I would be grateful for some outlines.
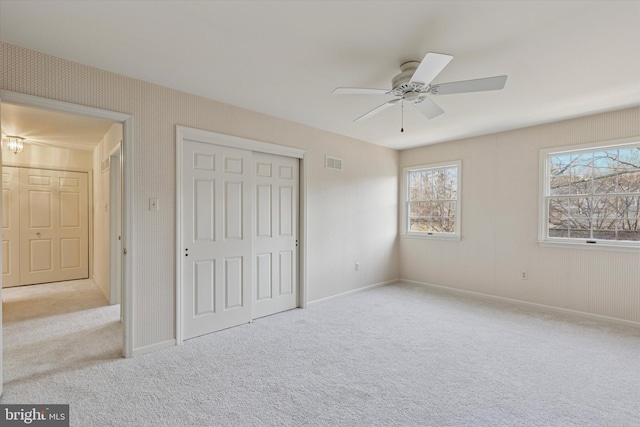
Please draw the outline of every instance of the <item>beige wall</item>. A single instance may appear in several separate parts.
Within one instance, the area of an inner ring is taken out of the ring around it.
[[[462,238],[460,242],[434,241],[400,238],[401,276],[406,279],[632,321],[640,323],[640,253],[629,253],[540,247],[537,243],[539,168],[538,163],[540,148],[580,144],[640,136],[640,108],[632,108],[598,115],[403,151],[400,156],[401,167],[405,166],[462,159]],[[523,271],[528,272],[529,280],[523,281],[520,276]]]
[[[133,252],[134,348],[139,349],[174,338],[175,286],[175,125],[182,125],[294,147],[307,150],[308,298],[312,301],[364,286],[398,278],[398,246],[396,237],[398,152],[323,131],[86,66],[3,43],[0,47],[0,88],[7,90],[134,115],[135,190]],[[322,169],[325,154],[344,158],[345,170],[341,173]],[[151,197],[160,199],[160,212],[148,212],[148,201]],[[353,269],[354,261],[360,261],[362,268],[357,274]]]
[[[93,168],[94,172],[93,189],[94,215],[93,254],[94,258],[93,279],[109,301],[110,297],[110,269],[109,234],[110,228],[109,215],[110,211],[109,206],[110,189],[109,174],[109,169],[103,170],[102,166],[103,162],[108,161],[111,151],[122,142],[123,124],[115,123],[110,128],[100,143],[93,151]]]

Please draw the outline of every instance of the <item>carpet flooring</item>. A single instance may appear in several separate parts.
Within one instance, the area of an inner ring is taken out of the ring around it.
[[[14,360],[22,351],[12,350],[11,330],[5,329],[5,388],[1,403],[70,403],[72,426],[639,426],[640,416],[640,330],[509,303],[457,295],[441,290],[399,283],[317,303],[304,310],[293,310],[185,342],[181,345],[132,359],[117,358],[119,341],[112,321],[107,315],[102,326],[84,320],[76,327],[83,332],[56,330],[50,333],[44,323],[40,335],[55,342],[37,359],[51,364],[25,376],[18,365],[31,362],[31,354],[23,361]],[[57,315],[78,317],[82,312],[94,320],[113,306]],[[91,345],[77,335],[90,332],[95,335]],[[23,352],[39,351],[34,343]],[[109,346],[94,341],[113,341]],[[60,362],[70,357],[71,363]]]

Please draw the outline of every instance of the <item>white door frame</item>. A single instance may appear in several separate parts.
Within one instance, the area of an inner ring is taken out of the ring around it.
[[[298,238],[299,242],[298,295],[297,308],[307,308],[306,277],[306,243],[307,239],[306,212],[306,151],[301,149],[209,131],[177,125],[176,130],[176,244],[175,248],[176,264],[176,343],[179,345],[183,343],[182,318],[182,294],[183,290],[182,275],[182,254],[180,246],[182,241],[182,229],[181,225],[183,220],[182,203],[183,199],[182,188],[182,153],[184,141],[188,140],[240,149],[297,158],[300,162],[299,175],[299,223]]]
[[[134,328],[133,305],[133,259],[132,255],[134,250],[133,230],[134,204],[134,130],[134,119],[131,115],[44,98],[0,89],[0,101],[4,102],[68,113],[122,123],[123,127],[123,140],[122,144],[123,162],[123,225],[122,245],[123,249],[123,296],[122,300],[123,320],[123,357],[133,357],[133,334]],[[0,248],[0,263],[1,261],[1,246]]]
[[[117,256],[121,253],[122,242],[121,239],[122,211],[122,166],[121,145],[119,144],[109,153],[109,241],[110,263],[110,273],[109,277],[110,285],[110,304],[120,304],[122,292],[122,257]]]

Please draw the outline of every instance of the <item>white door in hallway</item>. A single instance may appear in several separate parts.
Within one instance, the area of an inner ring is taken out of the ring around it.
[[[19,168],[3,166],[2,169],[2,287],[11,287],[20,285],[20,259],[19,255],[20,239],[20,208],[19,203],[20,191],[19,182],[20,172]]]
[[[182,152],[182,261],[183,299],[182,303],[183,321],[183,337],[187,339],[251,321],[251,257],[252,253],[251,210],[251,152],[193,141],[184,141]]]
[[[88,214],[87,173],[20,168],[20,285],[88,278]]]
[[[254,229],[255,235],[254,241],[255,281],[253,288],[253,317],[256,318],[295,308],[297,304],[297,269],[298,261],[297,252],[299,159],[254,152],[255,173],[254,184],[255,188],[254,207],[256,221]]]

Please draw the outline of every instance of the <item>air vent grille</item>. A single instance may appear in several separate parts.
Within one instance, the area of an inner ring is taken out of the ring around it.
[[[343,171],[343,160],[340,158],[328,156],[325,156],[325,168],[327,169]]]

